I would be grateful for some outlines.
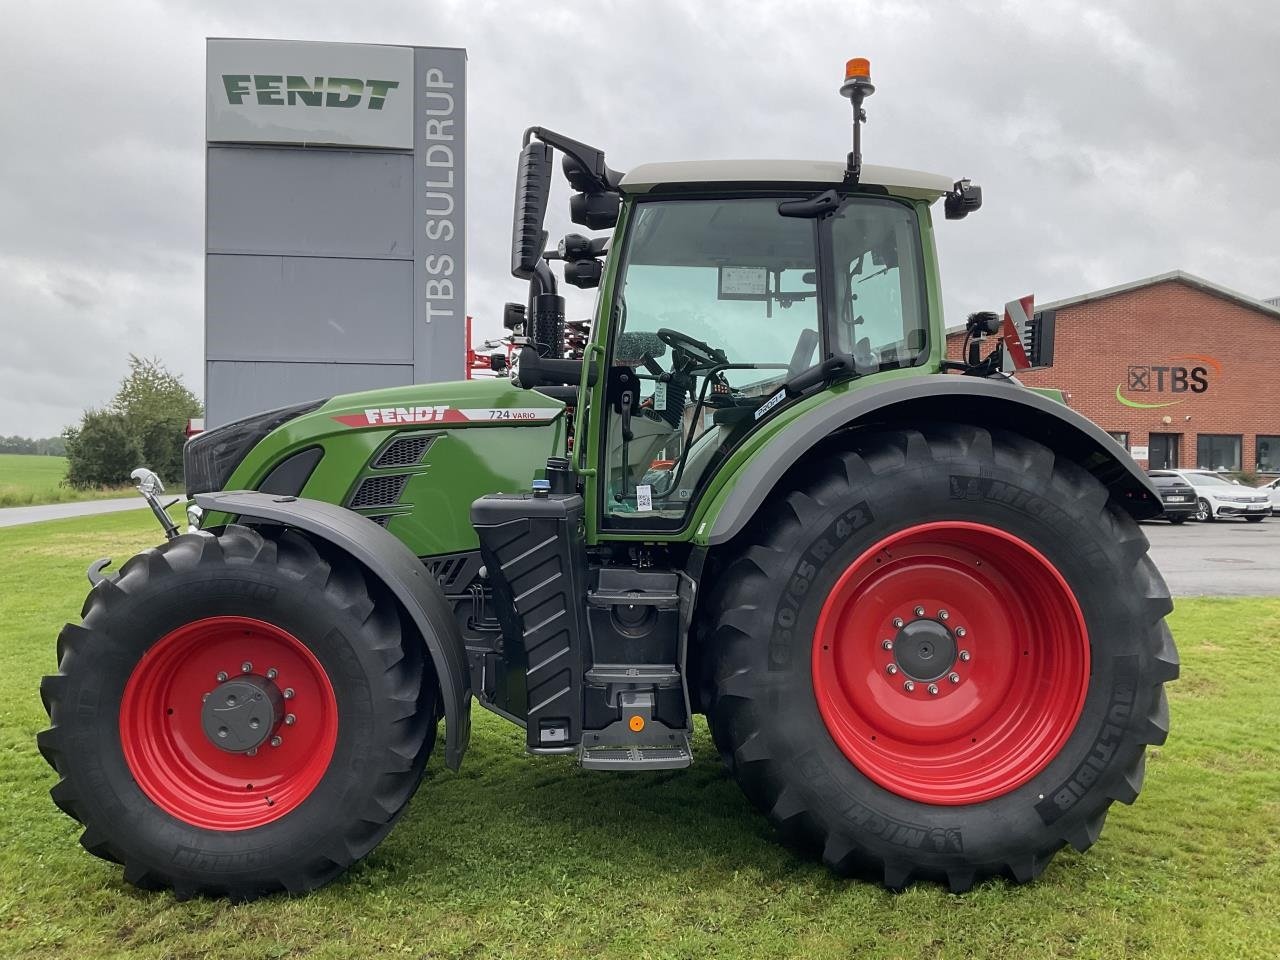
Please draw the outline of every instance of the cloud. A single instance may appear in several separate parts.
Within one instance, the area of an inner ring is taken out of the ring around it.
[[[843,157],[849,147],[848,105],[836,93],[846,57],[870,56],[878,89],[867,103],[866,160],[971,177],[983,185],[987,207],[962,223],[939,222],[937,235],[949,321],[1033,290],[1044,301],[1180,267],[1258,297],[1280,295],[1280,214],[1271,196],[1280,171],[1280,129],[1271,121],[1280,17],[1266,0],[1208,7],[1187,2],[859,3],[596,2],[588,7],[487,2],[346,4],[327,0],[252,6],[134,0],[103,4],[21,4],[7,12],[0,51],[9,78],[28,78],[0,102],[5,142],[0,209],[0,433],[50,434],[110,397],[130,351],[159,355],[197,390],[202,387],[203,67],[205,36],[248,36],[460,46],[468,48],[468,303],[478,338],[498,332],[502,303],[525,295],[508,273],[512,179],[521,131],[535,122],[599,145],[620,170],[648,160],[730,157]],[[552,237],[571,230],[564,190],[553,198]],[[570,316],[586,316],[594,297],[571,290]]]

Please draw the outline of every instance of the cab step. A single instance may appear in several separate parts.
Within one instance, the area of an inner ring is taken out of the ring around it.
[[[686,740],[675,744],[649,746],[645,745],[619,746],[615,745],[583,746],[579,752],[579,762],[583,769],[625,771],[682,769],[693,763],[690,743]]]

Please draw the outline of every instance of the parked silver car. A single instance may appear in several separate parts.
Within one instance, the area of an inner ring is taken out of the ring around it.
[[[1152,476],[1180,477],[1193,488],[1196,496],[1197,511],[1194,515],[1196,520],[1207,521],[1230,517],[1243,517],[1251,522],[1260,522],[1273,511],[1273,503],[1267,490],[1249,487],[1212,471],[1195,469],[1151,471]]]

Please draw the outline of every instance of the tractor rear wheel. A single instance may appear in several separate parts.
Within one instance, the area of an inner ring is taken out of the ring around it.
[[[59,673],[43,679],[42,695],[53,725],[38,736],[41,752],[61,777],[51,793],[58,806],[85,826],[80,841],[92,854],[123,865],[125,880],[146,888],[172,888],[180,898],[206,893],[244,901],[277,890],[299,893],[325,884],[371,851],[392,827],[416,788],[435,740],[437,682],[419,644],[403,634],[397,605],[346,556],[324,557],[304,535],[277,529],[271,536],[234,524],[221,533],[186,534],[130,559],[117,576],[98,582],[86,600],[82,624],[65,626],[58,641]]]
[[[960,892],[986,876],[1003,875],[1020,882],[1036,878],[1063,844],[1083,850],[1096,841],[1111,802],[1135,800],[1143,778],[1145,745],[1162,743],[1168,730],[1163,683],[1177,676],[1178,658],[1164,619],[1172,604],[1140,529],[1097,479],[1027,437],[964,425],[940,424],[857,436],[851,448],[807,465],[756,519],[750,541],[719,575],[712,612],[710,725],[718,746],[750,799],[788,836],[839,872],[873,877],[893,889],[917,879],[938,879]]]

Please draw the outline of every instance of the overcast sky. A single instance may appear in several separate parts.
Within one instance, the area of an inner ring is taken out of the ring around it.
[[[0,434],[51,435],[112,395],[130,352],[156,355],[202,392],[204,39],[228,36],[459,46],[469,50],[468,306],[481,330],[497,331],[502,302],[525,295],[508,273],[513,170],[521,131],[535,122],[598,145],[616,169],[663,158],[780,157],[843,159],[849,147],[848,103],[837,96],[845,58],[868,56],[877,86],[864,139],[865,160],[970,177],[985,188],[981,213],[938,230],[948,322],[1031,291],[1042,302],[1178,268],[1257,297],[1280,296],[1280,222],[1275,191],[1280,169],[1280,3],[1252,2],[939,2],[721,3],[710,0],[589,4],[316,0],[262,3],[1,0],[0,58],[6,78],[0,118]]]

